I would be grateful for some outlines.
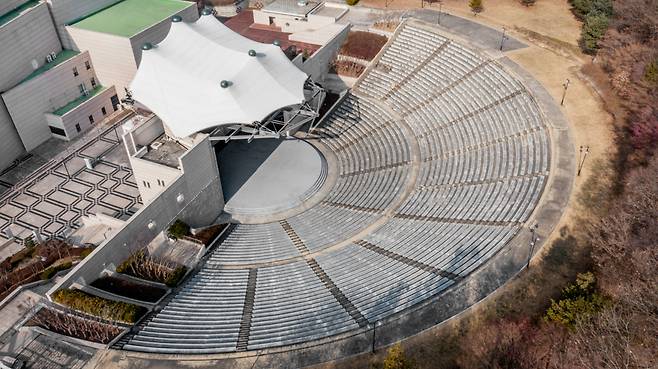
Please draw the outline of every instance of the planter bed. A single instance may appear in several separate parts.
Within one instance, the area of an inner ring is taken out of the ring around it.
[[[122,296],[136,300],[154,303],[161,299],[165,295],[167,291],[161,288],[131,281],[111,276],[104,276],[91,282],[91,286],[117,295]]]
[[[46,308],[42,308],[28,321],[27,325],[36,326],[60,334],[85,340],[105,344],[109,343],[124,330],[120,327],[91,319],[87,319],[53,310]]]

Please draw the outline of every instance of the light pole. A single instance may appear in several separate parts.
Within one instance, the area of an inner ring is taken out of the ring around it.
[[[579,160],[577,176],[580,176],[584,163],[589,152],[589,146],[580,146],[579,155]]]
[[[570,84],[570,80],[568,79],[565,80],[567,81],[563,84],[563,88],[564,88],[562,97],[561,102],[561,106],[563,105],[565,98],[567,90]]]
[[[503,30],[501,39],[500,48],[499,48],[501,52],[503,49],[505,40],[507,39],[506,32],[506,28],[504,27],[501,29]]]
[[[534,224],[536,225],[530,227],[531,237],[529,245],[529,252],[527,260],[526,268],[529,270],[530,263],[536,244],[539,240],[539,238],[536,232],[536,231],[539,226],[538,224]]]
[[[442,7],[442,1],[440,0],[439,3],[439,8],[438,19],[437,24],[440,25],[441,23]]]
[[[375,354],[376,333],[376,331],[377,327],[381,325],[381,322],[376,322],[372,324],[372,339],[371,344],[372,342],[371,349],[371,354]]]

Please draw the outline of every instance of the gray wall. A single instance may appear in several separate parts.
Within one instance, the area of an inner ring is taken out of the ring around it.
[[[65,27],[68,24],[116,3],[122,0],[47,0],[49,6],[62,43],[65,49],[71,49],[75,50],[75,46]]]
[[[20,16],[0,27],[0,54],[0,93],[9,90],[33,71],[31,61],[36,60],[41,67],[45,62],[46,55],[52,52],[60,52],[61,46],[46,4],[42,3],[27,11]],[[0,103],[0,137],[2,137],[2,145],[0,145],[0,169],[7,167],[14,160],[26,152],[4,103]]]
[[[48,292],[48,296],[60,288],[68,288],[74,283],[88,284],[96,279],[104,268],[118,265],[132,252],[148,244],[156,235],[165,230],[172,221],[179,218],[185,221],[193,227],[209,226],[223,210],[223,201],[219,175],[214,159],[214,151],[207,137],[180,158],[184,166],[182,175],[162,192],[158,197],[146,204],[106,241],[97,248]],[[182,205],[177,203],[178,194],[183,194],[185,199]],[[149,229],[148,225],[152,220],[155,224],[155,229]]]
[[[30,80],[25,82],[2,94],[2,98],[10,114],[24,146],[27,151],[32,150],[51,137],[44,113],[49,113],[80,97],[79,85],[84,84],[88,90],[92,91],[91,78],[96,78],[93,67],[89,71],[85,67],[85,61],[91,62],[89,54],[84,52]],[[75,66],[80,74],[76,77],[72,74]],[[88,120],[80,123],[87,127]],[[97,124],[102,119],[96,119]]]
[[[317,82],[322,82],[328,73],[329,63],[334,59],[343,43],[347,37],[351,26],[349,24],[344,27],[342,31],[335,36],[332,40],[323,46],[301,65],[300,69],[312,77],[312,79]]]
[[[1,16],[15,9],[19,6],[27,1],[28,0],[4,0],[0,1],[0,16]]]

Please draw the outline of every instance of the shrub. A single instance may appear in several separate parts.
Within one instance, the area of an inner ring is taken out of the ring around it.
[[[24,239],[24,243],[25,247],[30,249],[35,247],[38,244],[34,241],[34,237],[32,236],[28,236],[28,237]]]
[[[658,83],[658,59],[656,59],[646,65],[644,71],[644,80],[650,83]]]
[[[584,53],[593,54],[599,49],[598,43],[605,33],[607,29],[609,22],[608,16],[600,12],[592,12],[586,16],[581,32],[580,46]]]
[[[551,299],[551,305],[546,313],[545,320],[558,323],[572,329],[575,327],[576,323],[593,315],[604,307],[606,301],[604,297],[595,292],[595,276],[590,272],[578,274],[575,282],[563,289],[561,299],[557,301]]]
[[[105,319],[113,321],[120,321],[133,324],[145,313],[146,309],[136,305],[119,301],[115,301],[92,295],[79,290],[62,289],[57,291],[52,295],[55,302],[62,304],[74,310],[76,310]]]
[[[164,282],[167,286],[172,287],[174,287],[178,285],[181,280],[185,275],[188,269],[184,266],[179,266],[172,272],[170,274],[165,280]]]
[[[585,19],[587,15],[593,12],[599,12],[611,17],[613,13],[613,8],[611,0],[570,0],[570,5],[571,3],[573,13],[581,20]]]
[[[107,344],[113,340],[116,336],[122,332],[122,328],[115,325],[105,323],[96,318],[83,318],[69,314],[64,313],[46,308],[42,308],[28,321],[27,325],[35,325],[57,333],[90,341]]]
[[[415,368],[413,364],[406,356],[399,343],[389,349],[383,363],[383,369],[410,369]]]
[[[335,60],[330,66],[332,71],[339,75],[351,77],[358,77],[362,74],[366,67],[363,65],[355,62],[343,60]]]
[[[535,4],[536,2],[536,0],[521,0],[521,4],[522,4],[526,6],[531,6]]]
[[[345,3],[348,5],[353,6],[357,4],[359,0],[345,0]]]
[[[476,15],[484,10],[483,4],[483,0],[469,0],[469,6],[472,12]]]
[[[40,276],[42,280],[47,280],[53,277],[57,272],[68,269],[72,267],[72,263],[71,262],[67,262],[54,266],[52,266],[46,269],[42,272]]]
[[[84,248],[80,253],[80,259],[83,259],[87,257],[92,251],[93,253],[93,248]]]
[[[175,286],[185,274],[187,270],[186,267],[173,262],[147,255],[145,249],[140,249],[132,254],[124,261],[116,267],[116,272],[131,275],[135,277]]]
[[[177,219],[174,223],[169,226],[167,233],[169,237],[173,239],[177,239],[181,238],[190,234],[190,227],[186,223],[179,219]]]

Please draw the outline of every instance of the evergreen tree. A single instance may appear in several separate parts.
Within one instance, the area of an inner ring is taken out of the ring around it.
[[[470,6],[472,12],[476,15],[484,10],[483,5],[483,0],[469,0],[469,8]]]

